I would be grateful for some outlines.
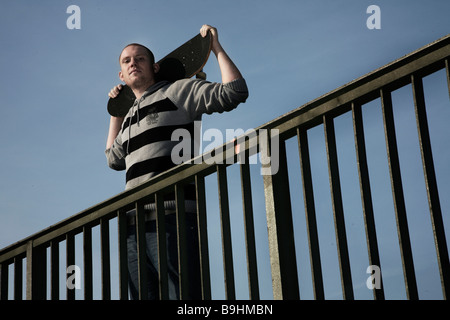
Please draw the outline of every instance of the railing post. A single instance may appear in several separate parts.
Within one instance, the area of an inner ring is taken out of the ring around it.
[[[69,276],[67,273],[67,268],[72,265],[75,265],[75,235],[69,232],[66,236],[66,273],[65,271],[66,279],[66,295],[67,300],[75,300],[75,288],[71,288],[67,285],[67,281]]]
[[[60,291],[59,288],[59,256],[60,258],[59,251],[59,243],[57,240],[53,240],[50,244],[50,253],[51,257],[50,260],[51,284],[51,300],[59,300]]]
[[[136,204],[136,231],[137,245],[138,267],[138,280],[139,300],[148,300],[147,271],[147,265],[146,242],[146,231],[144,211],[144,205],[142,201],[138,201]]]
[[[234,274],[233,261],[232,248],[231,233],[229,211],[229,203],[227,181],[226,166],[217,163],[216,167],[217,171],[219,196],[220,214],[222,237],[222,245],[224,265],[225,288],[226,292],[226,299],[231,300],[235,300],[235,291]]]
[[[189,290],[188,265],[188,261],[186,239],[186,228],[185,205],[184,188],[182,184],[176,184],[175,187],[176,211],[177,235],[178,259],[179,283],[179,292],[181,300],[188,299],[190,294],[189,295]]]
[[[202,296],[202,300],[210,300],[211,298],[210,268],[209,264],[208,243],[207,224],[206,205],[205,182],[203,176],[196,175],[195,177],[197,208],[198,235],[199,243],[200,269],[201,280]]]
[[[111,282],[110,277],[111,279],[110,270],[110,247],[109,240],[110,242],[109,229],[109,220],[103,217],[100,221],[101,250],[101,267],[102,273],[101,271],[102,285],[102,300],[111,300]]]
[[[27,260],[27,287],[26,294],[27,300],[46,300],[46,252],[45,247],[33,247],[33,240],[29,240],[27,244],[26,258]]]
[[[84,296],[85,300],[93,300],[93,272],[92,249],[92,228],[89,226],[84,226],[83,229],[83,249],[84,271]]]
[[[356,154],[360,187],[363,215],[365,227],[368,252],[369,264],[378,266],[381,270],[381,266],[378,247],[376,231],[372,198],[368,168],[364,132],[361,105],[356,103],[352,103],[352,114]],[[382,272],[381,272],[380,281],[381,285],[379,289],[373,288],[373,294],[375,300],[384,300],[384,288],[382,282]]]
[[[272,157],[277,151],[279,154],[279,168],[276,174],[267,174],[263,176],[267,221],[268,234],[270,258],[274,299],[300,299],[295,249],[294,236],[287,166],[285,144],[283,140],[279,145],[279,150],[269,149]],[[264,164],[268,168],[272,164]],[[270,140],[268,134],[266,139]],[[269,146],[269,140],[266,144]]]
[[[330,187],[331,191],[333,212],[338,253],[339,264],[341,273],[341,280],[343,292],[343,298],[347,300],[354,300],[352,281],[348,248],[342,199],[337,152],[335,132],[333,119],[329,116],[324,116],[323,118],[325,134],[326,146],[329,171]]]
[[[441,280],[444,299],[448,298],[450,294],[450,265],[446,239],[437,184],[434,165],[427,119],[422,79],[414,74],[412,77],[412,84],[417,124],[420,147],[423,165],[424,174],[432,224]]]
[[[17,300],[22,300],[23,298],[22,285],[23,267],[22,258],[18,257],[15,257],[14,260],[14,299]]]
[[[411,247],[410,237],[408,227],[406,209],[404,197],[397,145],[394,120],[393,114],[391,93],[384,89],[380,89],[380,93],[382,105],[382,110],[384,123],[387,152],[394,204],[401,255],[405,280],[406,292],[408,298],[413,300],[418,299],[418,293]]]
[[[118,228],[118,249],[119,271],[119,296],[120,300],[128,300],[128,265],[127,242],[127,221],[126,212],[120,210],[117,212]]]
[[[8,264],[6,263],[0,263],[0,300],[7,300],[8,298]]]
[[[158,263],[159,285],[159,295],[161,300],[166,300],[169,298],[168,279],[167,243],[166,238],[165,216],[164,203],[164,198],[162,194],[157,193],[155,194],[156,216],[157,244],[158,250]]]
[[[249,289],[250,300],[259,300],[259,290],[257,266],[257,261],[254,226],[253,211],[252,201],[251,184],[249,162],[248,157],[246,157],[245,162],[240,165],[242,195],[245,232],[245,238],[247,258],[247,264]]]
[[[303,189],[307,227],[311,266],[312,278],[314,294],[315,299],[320,300],[324,299],[324,295],[323,280],[321,264],[319,243],[314,198],[311,169],[308,141],[307,131],[298,129],[297,134],[299,148],[299,152]]]

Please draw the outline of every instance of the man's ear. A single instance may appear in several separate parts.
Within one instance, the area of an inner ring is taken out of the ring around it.
[[[155,74],[159,72],[160,68],[159,64],[155,63],[153,65],[153,69]]]
[[[124,81],[122,72],[120,70],[119,72],[119,79],[122,81]]]

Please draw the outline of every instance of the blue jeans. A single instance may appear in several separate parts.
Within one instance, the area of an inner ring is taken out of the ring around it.
[[[189,299],[201,299],[200,271],[199,256],[198,233],[196,214],[186,213],[186,245],[188,260]],[[165,216],[166,239],[167,253],[167,266],[168,278],[169,300],[179,300],[179,284],[178,261],[177,236],[176,215],[173,213]],[[156,226],[156,221],[146,221],[146,244],[148,288],[148,300],[159,300],[158,254]],[[129,284],[131,299],[137,300],[139,296],[138,267],[136,225],[128,225],[127,244],[128,260]]]

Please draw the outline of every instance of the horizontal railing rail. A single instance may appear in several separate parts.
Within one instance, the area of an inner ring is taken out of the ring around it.
[[[414,299],[419,298],[403,191],[393,112],[392,92],[406,85],[412,85],[422,161],[440,280],[444,299],[448,298],[450,290],[450,269],[445,229],[431,147],[422,79],[439,70],[445,69],[450,93],[450,36],[446,36],[408,55],[347,84],[255,129],[252,133],[228,142],[214,150],[214,161],[208,161],[201,155],[189,163],[179,165],[135,188],[119,194],[5,248],[0,251],[0,299],[60,299],[60,278],[66,279],[68,274],[60,275],[60,260],[65,258],[67,266],[75,265],[75,236],[80,235],[83,241],[83,286],[85,299],[93,299],[94,284],[92,228],[100,227],[101,285],[102,299],[111,299],[111,277],[118,279],[120,299],[128,299],[127,251],[126,244],[127,225],[126,212],[136,209],[139,276],[139,287],[143,289],[146,282],[145,253],[144,204],[155,201],[157,217],[160,287],[160,298],[168,298],[166,250],[164,231],[164,219],[163,196],[168,193],[175,193],[179,239],[178,246],[184,247],[184,185],[193,183],[196,190],[202,298],[212,299],[211,288],[210,253],[208,243],[205,178],[213,174],[217,175],[225,289],[225,298],[235,299],[236,295],[227,175],[227,166],[239,164],[242,195],[249,299],[260,299],[260,293],[251,181],[249,159],[257,153],[261,154],[268,240],[273,295],[274,299],[299,299],[300,295],[294,231],[293,212],[290,191],[286,140],[293,138],[297,140],[311,268],[314,299],[324,299],[323,270],[312,181],[310,148],[308,144],[308,130],[323,124],[324,130],[332,206],[343,298],[354,299],[354,287],[352,278],[339,170],[334,119],[349,112],[352,117],[362,208],[367,245],[367,253],[370,265],[381,266],[370,183],[361,106],[378,98],[381,103],[396,222],[407,298]],[[110,221],[117,220],[118,256],[118,272],[113,274],[111,264]],[[189,298],[189,279],[180,276],[180,298]],[[179,249],[180,272],[187,269],[185,252]],[[385,299],[385,292],[383,286],[373,289],[374,299]],[[67,286],[66,299],[75,299],[75,291]],[[60,257],[60,248],[65,242],[65,257]],[[139,290],[141,299],[147,299],[146,290]],[[13,295],[8,286],[13,283]]]

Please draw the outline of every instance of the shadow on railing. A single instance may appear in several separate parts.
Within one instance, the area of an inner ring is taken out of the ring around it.
[[[409,84],[412,88],[419,140],[439,274],[444,299],[448,298],[450,290],[450,269],[445,231],[431,147],[422,79],[439,70],[445,69],[450,94],[449,58],[450,54],[450,36],[447,36],[298,108],[216,149],[213,162],[199,156],[192,164],[182,164],[156,177],[134,189],[122,193],[5,248],[0,251],[0,299],[59,299],[61,282],[78,285],[80,268],[75,265],[75,237],[82,234],[83,278],[84,299],[93,299],[94,284],[93,251],[92,228],[100,226],[101,285],[102,299],[111,299],[111,278],[118,279],[120,299],[128,299],[126,232],[126,211],[137,209],[137,236],[140,253],[145,245],[143,229],[143,205],[154,200],[157,208],[157,225],[162,226],[164,216],[161,199],[166,193],[175,192],[179,227],[183,228],[184,204],[183,185],[194,182],[197,200],[202,295],[204,299],[211,299],[210,253],[208,243],[205,178],[213,174],[217,175],[218,185],[225,293],[226,299],[236,299],[227,175],[228,165],[240,166],[247,263],[248,293],[250,299],[260,299],[260,292],[255,233],[249,160],[256,152],[260,154],[267,223],[267,231],[273,294],[274,299],[299,299],[300,295],[290,188],[286,141],[292,138],[297,139],[304,202],[313,294],[315,299],[325,299],[324,280],[312,179],[308,131],[322,124],[324,130],[334,224],[343,299],[354,299],[354,293],[342,197],[335,129],[335,119],[349,112],[352,119],[363,217],[366,237],[368,259],[373,272],[372,290],[374,299],[384,299],[385,295],[379,249],[379,235],[376,230],[363,123],[362,105],[380,98],[397,229],[407,299],[419,299],[400,169],[391,93]],[[111,264],[110,223],[114,218],[117,222],[118,265]],[[167,298],[167,277],[162,276],[160,287],[160,298]],[[186,297],[185,289],[189,279],[180,277],[180,298]],[[74,286],[66,285],[66,299],[75,299]],[[160,258],[159,273],[165,275],[168,264]],[[146,268],[140,268],[140,287],[144,285]],[[60,262],[66,260],[67,274],[60,274]],[[159,236],[159,252],[165,252],[165,241]],[[60,247],[65,241],[65,257],[60,257]],[[139,255],[139,265],[145,264],[145,255]],[[180,271],[187,267],[180,255]],[[182,235],[177,244],[183,245]]]

